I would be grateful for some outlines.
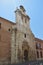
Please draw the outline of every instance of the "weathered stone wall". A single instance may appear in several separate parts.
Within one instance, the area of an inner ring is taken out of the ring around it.
[[[24,14],[22,12],[20,12],[20,10],[18,10],[18,9],[16,10],[16,28],[17,30],[16,30],[16,37],[15,37],[15,25],[13,29],[13,32],[12,32],[12,42],[11,42],[11,50],[13,51],[11,52],[12,55],[11,55],[11,58],[12,60],[11,61],[13,64],[14,62],[21,62],[24,61],[24,50],[26,49],[26,50],[28,50],[28,57],[29,57],[29,60],[33,60],[37,58],[35,57],[35,52],[36,50],[35,50],[35,40],[34,39],[35,39],[34,35],[33,35],[32,31],[30,30],[30,26],[27,25],[29,24],[29,20],[28,17],[26,16],[26,14]],[[26,21],[28,19],[28,21],[25,23],[25,17],[27,17]],[[21,16],[23,16],[23,20],[22,19]],[[25,38],[25,34],[26,34],[26,38]],[[15,39],[16,39],[16,42],[15,42]],[[25,45],[25,43],[27,44]],[[28,23],[28,24],[25,24]],[[16,43],[16,46],[15,46]],[[23,43],[23,42],[25,42]],[[28,47],[30,47],[28,48]],[[16,54],[16,56],[15,55]],[[22,13],[22,14],[21,14]],[[23,14],[23,15],[22,14]],[[24,45],[24,46],[23,45]],[[24,47],[24,48],[23,48]]]

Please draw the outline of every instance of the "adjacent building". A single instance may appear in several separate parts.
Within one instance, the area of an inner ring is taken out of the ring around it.
[[[43,40],[36,38],[35,38],[36,50],[36,59],[39,60],[43,60]]]

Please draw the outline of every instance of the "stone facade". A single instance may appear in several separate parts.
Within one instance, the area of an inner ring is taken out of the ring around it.
[[[13,28],[12,33],[12,38],[11,43],[12,41],[11,46],[11,63],[18,62],[27,61],[25,60],[29,61],[27,60],[32,60],[36,59],[35,56],[35,45],[34,36],[31,30],[30,29],[30,25],[29,27],[30,23],[30,18],[27,14],[26,16],[26,12],[23,11],[23,7],[21,6],[19,10],[18,8],[15,12],[16,16],[16,25],[11,28]],[[27,51],[27,56],[25,55],[26,53]],[[24,55],[24,53],[25,53],[25,54]],[[26,58],[27,57],[29,58]],[[14,60],[15,60],[15,61],[14,62]]]
[[[31,60],[36,60],[37,59],[36,52],[36,40],[38,42],[31,30],[30,27],[30,18],[26,13],[26,11],[23,6],[19,6],[21,7],[18,9],[16,9],[15,13],[16,19],[16,23],[14,23],[1,17],[0,18],[0,62],[5,62],[16,63],[23,62]],[[43,42],[42,41],[42,43],[43,43]]]

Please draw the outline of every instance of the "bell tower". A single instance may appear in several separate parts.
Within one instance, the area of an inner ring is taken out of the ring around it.
[[[26,13],[26,12],[25,8],[21,5],[19,9],[17,8],[15,12],[16,20],[17,26],[19,27],[23,26],[29,28],[30,24],[30,18]]]

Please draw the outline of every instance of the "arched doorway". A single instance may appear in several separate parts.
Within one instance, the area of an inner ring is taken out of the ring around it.
[[[27,61],[28,61],[28,51],[26,50],[24,50],[24,60]]]

